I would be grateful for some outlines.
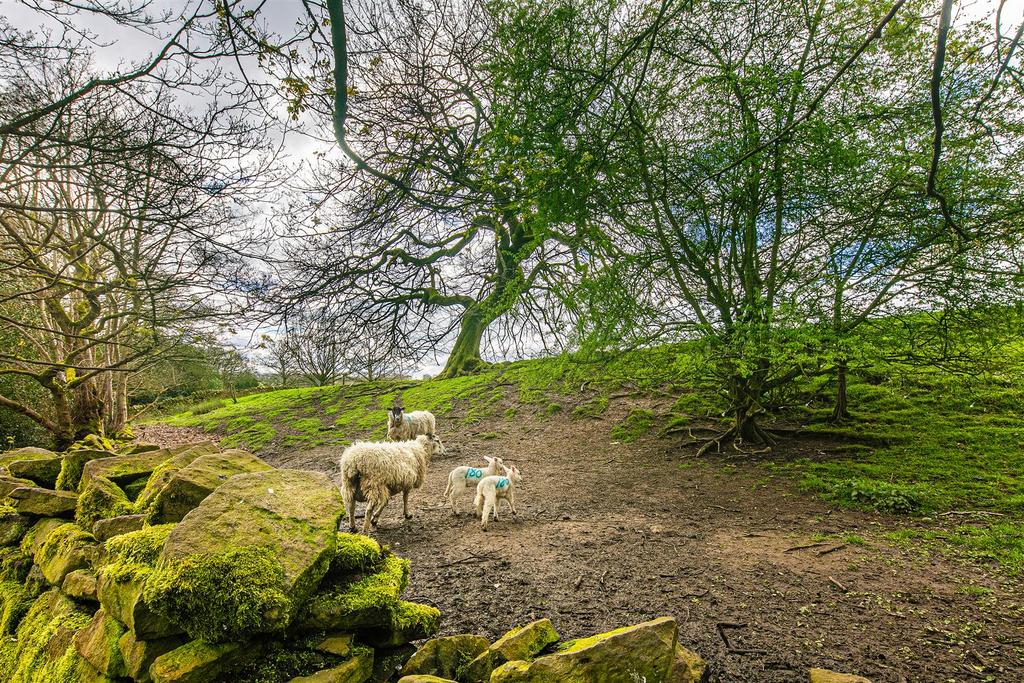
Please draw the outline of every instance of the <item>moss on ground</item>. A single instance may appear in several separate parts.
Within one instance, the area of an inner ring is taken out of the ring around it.
[[[614,426],[611,430],[611,436],[616,440],[627,443],[637,440],[648,432],[654,423],[654,413],[650,410],[637,408],[632,410],[622,421]]]

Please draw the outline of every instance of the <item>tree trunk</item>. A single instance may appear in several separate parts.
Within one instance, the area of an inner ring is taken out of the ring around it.
[[[468,308],[462,319],[458,336],[443,370],[438,376],[442,378],[452,378],[473,373],[480,369],[483,363],[480,353],[483,334],[493,318],[485,315],[479,306]]]
[[[840,358],[836,367],[836,372],[837,386],[834,406],[831,417],[831,422],[836,423],[849,418],[850,414],[848,410],[847,383],[848,363],[846,358]]]

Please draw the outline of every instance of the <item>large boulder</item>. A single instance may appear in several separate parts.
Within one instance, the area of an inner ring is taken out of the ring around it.
[[[380,570],[354,581],[342,581],[322,586],[318,592],[306,602],[296,620],[296,628],[303,631],[364,629],[371,628],[386,628],[392,624],[392,617],[400,601],[400,596],[408,584],[409,566],[408,561],[390,554],[382,563]]]
[[[509,661],[530,659],[539,653],[547,646],[559,641],[560,637],[549,619],[541,619],[509,631],[459,671],[459,677],[471,680],[487,680],[493,669]]]
[[[0,475],[0,498],[6,497],[10,492],[18,488],[35,486],[35,483],[30,480],[18,478],[7,475]]]
[[[5,505],[0,505],[0,546],[8,546],[18,544],[33,524],[33,518],[19,514],[13,507]]]
[[[339,490],[324,473],[289,470],[270,470],[263,472],[235,475],[218,488],[172,529],[146,591],[147,601],[194,637],[214,642],[240,639],[255,633],[283,630],[296,611],[316,589],[335,553],[337,527],[344,510]]]
[[[160,449],[93,460],[84,464],[79,487],[82,491],[91,479],[98,476],[106,477],[120,486],[124,486],[143,477],[149,477],[167,461],[185,452],[194,453],[196,458],[203,454],[216,452],[220,449],[213,443],[205,442],[201,444],[192,444],[166,449]]]
[[[97,602],[97,577],[91,572],[84,569],[79,569],[70,572],[66,575],[61,585],[61,589],[63,593],[77,600],[82,601]]]
[[[153,520],[162,523],[179,521],[233,475],[271,470],[270,465],[253,455],[241,450],[229,450],[222,453],[204,455],[199,457],[173,474],[169,480],[153,501]]]
[[[241,646],[237,643],[211,644],[196,639],[156,658],[150,668],[150,674],[154,683],[207,683],[215,679],[222,673],[233,666],[242,653]]]
[[[426,674],[414,674],[402,676],[398,681],[398,683],[457,683],[455,680]]]
[[[178,447],[169,451],[170,456],[161,463],[150,475],[136,498],[136,502],[140,509],[148,508],[176,473],[200,457],[221,452],[214,442],[202,442]]]
[[[125,632],[124,626],[106,614],[104,610],[100,609],[95,614],[89,625],[77,633],[74,640],[75,647],[80,656],[87,660],[95,669],[110,677],[121,677],[127,674],[124,659],[118,646],[118,642]]]
[[[33,603],[18,625],[15,642],[10,643],[12,657],[7,660],[11,667],[3,671],[6,680],[17,681],[61,681],[69,679],[57,672],[69,650],[73,660],[81,659],[73,646],[75,634],[90,623],[94,610],[83,608],[56,590],[51,590],[39,596]],[[77,669],[78,662],[72,661],[68,664]],[[69,680],[89,680],[77,676]]]
[[[486,638],[477,635],[463,634],[432,639],[423,644],[401,669],[401,676],[427,675],[450,679],[455,678],[459,670],[487,650],[490,644]]]
[[[7,495],[12,505],[19,513],[43,517],[69,517],[73,515],[77,502],[78,496],[73,493],[26,486],[14,489]]]
[[[55,486],[58,490],[77,491],[85,464],[93,460],[114,457],[119,454],[111,451],[86,448],[82,448],[66,452],[62,457],[59,475],[56,480]]]
[[[0,585],[0,641],[14,634],[19,621],[32,604],[34,598],[24,587],[21,582],[10,580],[1,580]]]
[[[509,661],[494,670],[489,680],[493,683],[537,683],[555,681],[566,683],[610,683],[622,681],[664,681],[668,679],[675,658],[676,626],[674,619],[666,617],[565,643],[555,653],[543,656],[531,661],[517,660]]]

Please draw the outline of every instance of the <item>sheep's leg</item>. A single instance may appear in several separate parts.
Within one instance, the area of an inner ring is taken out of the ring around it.
[[[488,496],[483,502],[481,529],[486,530],[489,519],[491,515],[492,509],[494,507],[494,502],[491,497]],[[497,515],[494,516],[497,522]]]
[[[513,516],[517,517],[518,515],[515,505],[515,496],[514,489],[510,489],[508,498],[510,507]]]
[[[356,531],[355,522],[355,494],[351,487],[347,485],[342,488],[343,498],[349,521],[349,531],[354,533]]]
[[[388,496],[386,491],[382,491],[378,489],[377,488],[367,494],[368,502],[364,523],[364,531],[369,531],[370,526],[377,527],[379,517],[388,502]]]
[[[514,505],[512,501],[509,497],[507,497],[504,499],[509,509],[513,516],[517,515]]]
[[[409,491],[405,490],[403,493],[403,511],[405,519],[408,520],[412,518],[412,514],[410,514],[408,504],[409,495]]]

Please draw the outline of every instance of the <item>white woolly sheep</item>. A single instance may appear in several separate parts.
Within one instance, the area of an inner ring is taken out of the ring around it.
[[[507,467],[507,476],[488,476],[481,479],[477,486],[476,496],[474,502],[477,512],[481,517],[481,528],[485,531],[492,512],[495,520],[499,522],[498,499],[504,499],[508,505],[513,515],[517,516],[515,505],[515,487],[521,480],[521,473],[513,463]]]
[[[449,502],[454,515],[458,516],[459,512],[456,506],[456,498],[461,496],[471,486],[475,487],[481,479],[487,476],[503,474],[507,476],[508,472],[501,458],[484,457],[488,464],[485,468],[480,468],[465,466],[455,467],[449,474],[447,487],[442,498]]]
[[[387,439],[394,441],[400,441],[411,440],[422,434],[433,436],[436,432],[436,419],[430,411],[414,411],[410,413],[405,413],[402,407],[395,406],[390,409],[388,414]]]
[[[342,478],[342,492],[349,519],[349,529],[355,532],[355,502],[368,502],[363,528],[364,533],[368,532],[371,524],[376,527],[378,518],[392,495],[403,493],[403,509],[406,520],[411,518],[408,507],[409,492],[422,486],[430,459],[434,456],[444,452],[444,446],[435,435],[420,435],[413,440],[398,442],[356,442],[345,449],[339,462]]]

